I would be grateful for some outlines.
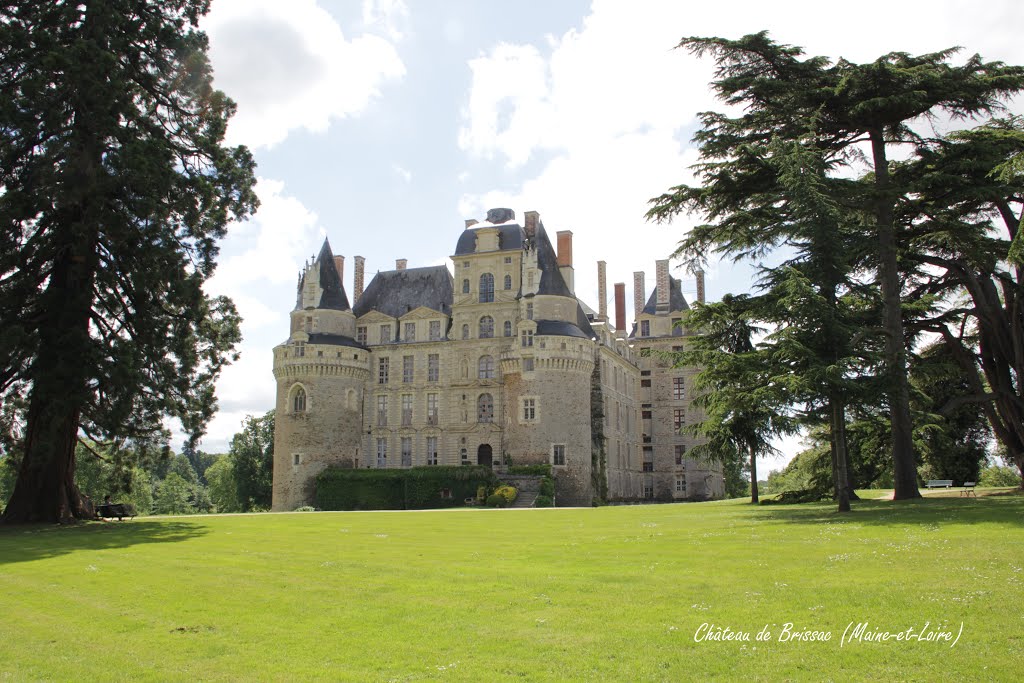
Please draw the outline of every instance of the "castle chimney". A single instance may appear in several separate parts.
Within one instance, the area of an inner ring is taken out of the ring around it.
[[[524,214],[524,231],[528,239],[534,239],[536,232],[539,222],[539,212],[535,211],[526,211]]]
[[[363,292],[364,274],[365,258],[359,255],[355,256],[355,270],[353,286],[353,306],[359,299]]]
[[[406,270],[407,266],[407,259],[396,259],[396,270],[401,271]]]
[[[669,273],[669,260],[656,260],[656,311],[660,313],[669,312],[671,291]]]
[[[598,319],[603,322],[607,322],[608,318],[607,313],[606,265],[606,261],[598,261],[598,290],[599,302]]]
[[[615,330],[621,332],[625,333],[625,322],[626,318],[625,307],[625,283],[614,283],[615,309]]]
[[[473,226],[477,224],[479,222],[475,219],[469,219],[465,220],[465,229],[469,229]]]
[[[696,288],[697,292],[696,296],[698,303],[705,303],[705,272],[699,268],[695,271],[696,281]]]
[[[568,230],[564,230],[556,232],[557,242],[557,261],[560,272],[564,280],[570,291],[574,293],[574,270],[572,262],[572,232]]]
[[[344,263],[345,257],[341,255],[335,255],[334,258],[335,265],[339,275],[339,280],[343,282],[344,278]]]
[[[637,271],[633,273],[634,279],[634,319],[637,319],[641,315],[646,304],[645,281],[645,273],[642,271]]]

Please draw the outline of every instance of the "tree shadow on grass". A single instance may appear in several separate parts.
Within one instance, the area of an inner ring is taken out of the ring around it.
[[[781,505],[773,504],[758,506],[749,510],[752,519],[790,524],[827,524],[846,523],[868,525],[907,525],[951,522],[959,524],[1004,524],[1008,526],[1024,526],[1024,496],[988,496],[979,498],[969,497],[940,497],[898,501],[886,500],[864,500],[852,501],[852,512],[844,514],[837,513],[835,503],[827,502]]]
[[[45,559],[79,551],[89,551],[124,548],[136,545],[154,543],[175,543],[199,537],[210,532],[206,527],[185,521],[164,521],[137,519],[123,522],[90,523],[70,526],[46,525],[36,525],[0,527],[0,565]]]

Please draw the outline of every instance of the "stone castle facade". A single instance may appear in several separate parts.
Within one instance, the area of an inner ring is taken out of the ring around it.
[[[318,257],[301,273],[288,339],[274,349],[273,369],[277,384],[273,510],[289,510],[315,502],[315,478],[325,467],[376,468],[471,464],[492,465],[550,463],[554,470],[558,505],[589,505],[602,488],[608,501],[709,499],[725,494],[721,469],[686,457],[694,438],[678,433],[683,425],[704,418],[689,399],[693,368],[674,369],[665,354],[684,344],[687,305],[679,281],[669,276],[668,261],[658,261],[656,290],[645,300],[643,272],[635,274],[635,322],[631,335],[625,329],[625,285],[615,284],[616,321],[608,320],[604,261],[599,263],[599,309],[595,312],[575,295],[571,231],[558,232],[557,252],[536,212],[527,212],[521,226],[510,209],[492,209],[483,224],[468,220],[453,254],[454,275],[444,266],[409,269],[401,259],[394,270],[377,273],[363,292],[364,260],[357,255],[351,305],[343,283],[344,257],[334,255],[326,240]],[[698,273],[698,297],[702,299],[703,279]]]

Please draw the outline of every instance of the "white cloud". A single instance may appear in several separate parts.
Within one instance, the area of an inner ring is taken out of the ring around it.
[[[215,84],[238,102],[238,112],[229,125],[228,142],[256,147],[270,147],[284,140],[293,129],[325,132],[333,120],[357,114],[377,96],[384,83],[404,77],[405,68],[392,42],[377,35],[365,34],[348,39],[335,19],[314,0],[291,0],[285,3],[274,0],[216,0],[202,27],[210,35],[210,54],[215,72]],[[394,1],[392,12],[381,17],[394,15],[401,3]]]
[[[403,0],[364,0],[362,8],[363,22],[367,29],[373,31],[377,30],[382,32],[393,41],[397,42],[403,39],[407,33],[409,21],[409,9]]]

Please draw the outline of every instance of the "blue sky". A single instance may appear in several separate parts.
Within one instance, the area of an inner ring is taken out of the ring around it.
[[[648,293],[653,288],[654,261],[670,254],[689,222],[660,226],[644,223],[645,201],[676,183],[693,181],[687,169],[696,159],[690,140],[699,111],[720,107],[708,91],[711,65],[673,48],[684,35],[717,35],[732,38],[767,28],[777,41],[803,46],[807,52],[866,62],[892,50],[922,53],[959,45],[990,60],[1024,64],[1024,3],[1002,0],[981,5],[967,2],[765,2],[693,3],[680,0],[575,0],[504,2],[457,0],[216,0],[201,27],[209,34],[216,85],[235,99],[239,110],[229,129],[230,143],[249,145],[257,159],[261,208],[251,220],[231,227],[208,291],[233,297],[244,319],[240,360],[225,371],[217,387],[221,408],[201,446],[210,453],[223,451],[247,414],[261,414],[274,406],[271,348],[286,338],[298,271],[328,236],[335,252],[346,256],[345,283],[350,296],[354,255],[366,257],[367,279],[405,257],[411,267],[446,263],[467,218],[482,219],[491,206],[539,211],[548,231],[573,230],[577,294],[596,309],[596,261],[607,260],[609,283],[625,282],[631,303],[633,271],[646,271]],[[708,271],[707,298],[750,290],[751,268],[714,265]],[[693,281],[679,268],[688,299],[693,297]],[[790,457],[799,446],[792,441],[782,446]]]

